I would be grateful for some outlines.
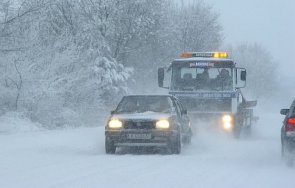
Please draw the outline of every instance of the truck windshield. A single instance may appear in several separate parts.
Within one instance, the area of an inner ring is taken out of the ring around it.
[[[216,91],[224,91],[233,90],[233,74],[232,68],[226,68],[204,67],[188,67],[174,66],[172,69],[172,89],[175,90],[186,90],[191,91],[195,90]]]

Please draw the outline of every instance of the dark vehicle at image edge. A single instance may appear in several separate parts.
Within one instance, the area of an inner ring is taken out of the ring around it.
[[[281,134],[282,152],[282,157],[285,159],[287,163],[292,164],[295,159],[295,99],[289,109],[281,109],[280,113],[285,116],[281,130]]]
[[[192,133],[187,112],[175,97],[168,95],[131,95],[123,97],[115,110],[111,112],[111,114],[105,127],[105,149],[107,154],[111,154],[115,153],[117,147],[146,147],[167,148],[172,154],[179,154],[181,151],[181,143],[190,143]]]

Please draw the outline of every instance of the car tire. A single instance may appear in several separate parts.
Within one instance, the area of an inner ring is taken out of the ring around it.
[[[182,138],[182,142],[185,144],[190,144],[191,142],[191,136],[185,136]]]
[[[180,132],[175,139],[176,140],[170,141],[170,145],[171,153],[174,154],[180,154],[181,152],[181,139]]]
[[[116,151],[116,147],[113,142],[114,141],[111,141],[107,136],[105,139],[105,150],[106,154],[114,154]]]
[[[293,167],[294,163],[294,159],[291,154],[289,149],[288,149],[286,144],[284,143],[282,143],[281,152],[283,161],[284,161],[287,166],[292,167]]]
[[[281,157],[284,159],[286,155],[285,152],[286,152],[285,149],[286,151],[284,144],[282,142],[281,149]]]

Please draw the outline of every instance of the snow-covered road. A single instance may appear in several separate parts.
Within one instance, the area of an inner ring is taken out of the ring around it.
[[[280,142],[279,138],[281,118],[278,114],[264,114],[259,122],[252,139],[235,140],[228,137],[205,132],[197,135],[193,140],[191,145],[185,147],[180,155],[146,154],[128,154],[106,155],[104,151],[104,127],[92,128],[83,128],[48,131],[39,131],[18,133],[0,134],[0,188],[12,188],[17,187],[28,188],[67,187],[71,188],[78,187],[113,187],[131,188],[136,187],[167,187],[171,188],[200,187],[252,188],[271,187],[294,187],[295,169],[288,167],[280,160]]]

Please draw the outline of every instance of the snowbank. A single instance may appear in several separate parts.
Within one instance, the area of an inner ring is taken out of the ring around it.
[[[9,112],[1,116],[0,117],[0,133],[4,133],[3,132],[7,133],[16,132],[20,132],[33,131],[40,130],[41,126],[40,124],[32,122],[31,120],[26,117],[21,113],[15,112]]]

